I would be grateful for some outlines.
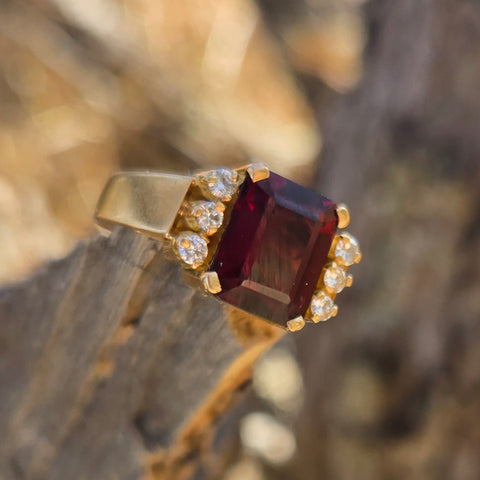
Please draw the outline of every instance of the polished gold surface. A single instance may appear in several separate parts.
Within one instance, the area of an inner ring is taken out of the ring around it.
[[[95,217],[96,221],[100,227],[111,230],[115,224],[123,225],[156,239],[165,239],[172,226],[178,211],[189,188],[192,178],[188,176],[183,176],[161,173],[141,172],[143,173],[129,172],[115,175],[109,181],[104,189],[98,202]]]
[[[222,289],[218,276],[217,272],[213,272],[205,272],[201,275],[201,279],[204,289],[208,292],[214,294],[221,293]]]
[[[299,316],[287,322],[287,328],[292,332],[298,331],[302,329],[305,325],[305,321],[303,317]]]
[[[248,166],[246,170],[252,179],[254,183],[269,178],[270,174],[270,170],[269,169],[265,164],[261,163],[252,163],[252,164]]]
[[[339,221],[338,222],[338,228],[346,228],[350,223],[350,213],[348,207],[344,204],[338,204],[337,207],[337,212]]]

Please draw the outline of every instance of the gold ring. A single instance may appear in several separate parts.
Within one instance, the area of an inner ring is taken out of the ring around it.
[[[337,233],[337,228],[344,228],[349,225],[350,215],[346,205],[338,205],[321,195],[270,171],[264,164],[256,163],[236,169],[221,168],[190,176],[148,172],[130,172],[117,174],[109,180],[98,202],[95,218],[99,227],[110,230],[116,225],[122,225],[166,243],[168,249],[183,264],[186,282],[227,303],[292,331],[301,330],[307,321],[319,323],[337,315],[338,309],[334,302],[336,295],[352,284],[353,278],[347,271],[348,267],[359,262],[361,255],[357,240],[348,232]]]

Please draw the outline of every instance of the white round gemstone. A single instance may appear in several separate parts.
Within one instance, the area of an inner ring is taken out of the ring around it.
[[[312,314],[312,320],[315,322],[325,321],[332,317],[334,313],[335,307],[334,301],[332,299],[326,292],[322,291],[317,291],[314,295],[312,299],[310,307]]]
[[[191,267],[196,268],[204,262],[207,256],[208,252],[207,242],[199,235],[193,232],[187,231],[178,234],[175,240],[175,247],[182,261]]]
[[[221,168],[210,172],[209,172],[203,176],[209,190],[213,196],[221,200],[227,201],[231,199],[237,188],[238,172],[229,169]]]
[[[339,293],[345,288],[346,284],[346,278],[347,278],[345,270],[336,263],[332,262],[325,270],[324,279],[324,285],[329,288],[335,293]]]
[[[360,253],[359,245],[357,240],[351,235],[346,233],[342,233],[338,238],[335,248],[335,256],[338,262],[346,266],[350,266],[354,264],[356,259]]]
[[[223,214],[224,209],[223,204],[210,201],[193,202],[193,216],[199,228],[206,233],[210,235],[216,232],[222,224],[224,215]]]

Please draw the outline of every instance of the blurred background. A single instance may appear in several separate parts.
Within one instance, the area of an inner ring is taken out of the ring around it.
[[[6,281],[23,277],[44,260],[66,254],[78,239],[93,234],[92,213],[99,194],[109,174],[122,168],[150,168],[184,170],[197,166],[236,165],[253,157],[267,159],[271,168],[310,184],[322,142],[314,111],[296,76],[300,71],[340,92],[353,88],[360,76],[364,29],[358,1],[319,2],[319,12],[295,12],[295,6],[260,5],[248,0],[196,1],[115,0],[2,2],[0,25],[1,68],[0,73],[1,244],[0,279]],[[267,26],[260,7],[284,17],[278,35]]]
[[[359,237],[364,250],[364,262],[355,270],[355,287],[340,297],[338,318],[285,339],[257,365],[252,392],[220,430],[208,477],[229,480],[300,479],[480,479],[480,300],[479,190],[480,184],[480,5],[472,0],[373,0],[81,0],[7,0],[0,3],[0,281],[5,284],[24,279],[43,263],[67,254],[77,242],[95,234],[91,215],[106,179],[117,170],[142,168],[183,171],[220,165],[238,166],[256,158],[266,162],[273,170],[351,206],[353,221],[349,230]]]

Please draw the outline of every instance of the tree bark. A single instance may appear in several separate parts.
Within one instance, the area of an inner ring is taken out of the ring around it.
[[[0,294],[0,312],[2,356],[0,367],[1,398],[0,403],[0,470],[4,479],[87,479],[180,478],[191,476],[209,440],[213,425],[229,405],[248,385],[253,361],[279,337],[279,330],[250,317],[228,314],[217,301],[184,286],[178,265],[165,261],[157,243],[134,233],[119,229],[108,239],[100,237],[79,245],[67,258],[47,266],[26,282],[3,290]]]

